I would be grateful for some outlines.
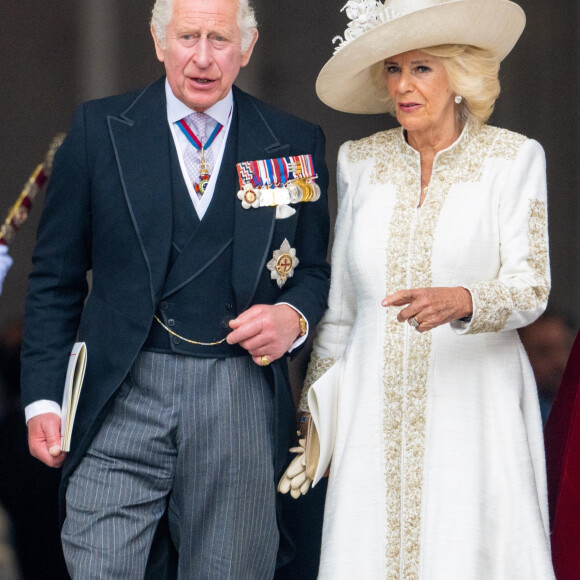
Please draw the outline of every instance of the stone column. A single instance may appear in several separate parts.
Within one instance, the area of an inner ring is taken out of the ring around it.
[[[120,56],[119,4],[118,0],[80,0],[78,4],[78,31],[79,35],[78,48],[79,53],[78,68],[78,73],[81,101],[97,98],[113,94],[118,91],[118,65]]]

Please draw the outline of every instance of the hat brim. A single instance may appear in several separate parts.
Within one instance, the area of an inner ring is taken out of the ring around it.
[[[445,3],[434,5],[403,15],[369,30],[340,49],[323,67],[316,82],[316,92],[323,103],[341,112],[373,114],[388,111],[387,96],[372,80],[372,67],[386,58],[412,50],[447,44],[466,44],[490,50],[502,61],[511,51],[523,31],[525,24],[525,15],[520,6],[508,0],[452,0]]]

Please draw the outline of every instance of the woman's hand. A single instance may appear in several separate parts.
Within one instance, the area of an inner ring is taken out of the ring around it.
[[[388,296],[381,302],[384,307],[408,305],[400,311],[397,317],[399,322],[408,322],[420,332],[425,332],[454,320],[472,315],[473,305],[470,292],[462,287],[433,287],[425,288],[401,290]]]
[[[287,468],[279,482],[277,490],[283,494],[289,493],[294,499],[298,499],[301,495],[305,495],[311,485],[314,474],[309,470],[308,463],[309,445],[308,439],[309,431],[313,426],[310,412],[305,412],[299,419],[297,436],[299,436],[298,446],[290,449],[290,452],[297,454]]]

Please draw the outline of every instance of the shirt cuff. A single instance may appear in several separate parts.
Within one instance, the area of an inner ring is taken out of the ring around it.
[[[294,342],[288,350],[288,354],[289,353],[296,349],[300,346],[307,340],[309,333],[309,325],[308,321],[301,311],[291,304],[284,302],[276,303],[276,305],[286,304],[296,311],[299,315],[303,317],[306,322],[307,327],[306,332],[303,336],[299,336]]]
[[[25,416],[26,424],[32,418],[38,415],[48,413],[56,413],[60,418],[61,414],[61,408],[59,404],[53,401],[49,400],[39,400],[30,404],[25,407]]]

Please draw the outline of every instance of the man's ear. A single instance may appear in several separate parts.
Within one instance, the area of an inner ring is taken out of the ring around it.
[[[151,25],[150,28],[152,36],[154,41],[156,54],[158,59],[160,62],[164,62],[165,58],[165,50],[162,46],[158,38],[154,29],[153,25]]]
[[[253,50],[256,43],[258,39],[259,34],[257,28],[252,28],[252,40],[249,46],[244,53],[242,53],[241,67],[245,67],[250,61]]]

